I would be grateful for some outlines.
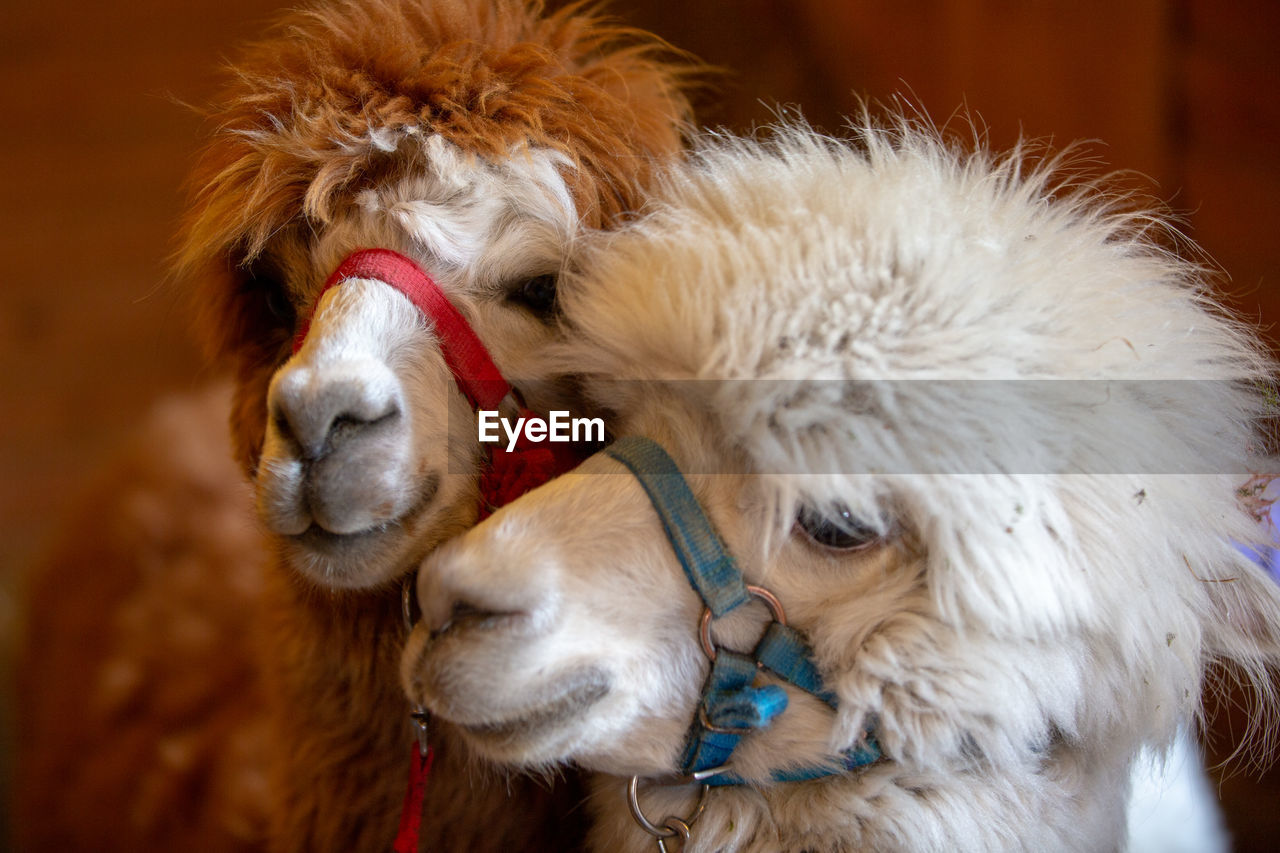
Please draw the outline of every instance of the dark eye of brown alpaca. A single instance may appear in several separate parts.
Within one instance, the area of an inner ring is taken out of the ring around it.
[[[813,542],[824,547],[836,550],[849,551],[867,548],[881,540],[883,534],[879,528],[865,522],[846,509],[839,507],[829,512],[820,512],[804,506],[797,515],[797,524]]]
[[[508,291],[508,299],[523,306],[542,319],[548,319],[556,312],[557,276],[553,274],[543,274],[521,281]]]
[[[267,308],[272,317],[282,325],[290,328],[294,326],[295,314],[292,304],[279,288],[268,288],[266,292],[265,299]]]
[[[260,259],[245,269],[246,280],[243,288],[259,300],[267,313],[277,326],[292,330],[296,322],[296,312],[281,278],[269,262]]]

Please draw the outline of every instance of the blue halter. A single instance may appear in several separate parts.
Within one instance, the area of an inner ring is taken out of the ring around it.
[[[649,439],[635,436],[622,438],[602,452],[624,464],[641,483],[661,520],[666,533],[688,579],[706,605],[701,631],[705,650],[712,659],[712,667],[704,686],[697,714],[688,733],[680,770],[687,779],[713,786],[742,785],[745,780],[729,770],[730,757],[743,736],[766,726],[787,707],[787,694],[779,685],[752,686],[761,667],[836,708],[838,698],[823,686],[821,676],[812,661],[812,651],[798,631],[786,625],[780,606],[768,590],[747,586],[740,571],[673,460],[660,445]],[[753,596],[764,599],[775,616],[750,656],[710,646],[709,622],[746,604]],[[804,781],[853,770],[880,760],[881,751],[873,732],[868,731],[860,743],[824,765],[775,771],[771,776],[774,782]]]

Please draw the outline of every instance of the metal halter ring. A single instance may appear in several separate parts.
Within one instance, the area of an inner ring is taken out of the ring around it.
[[[429,749],[429,722],[430,714],[424,706],[415,704],[411,708],[410,717],[414,727],[415,735],[420,755],[426,756]],[[401,595],[402,613],[406,634],[412,633],[414,627],[413,612],[413,575],[409,575],[402,583],[402,591]]]
[[[682,846],[688,842],[691,836],[691,830],[688,824],[678,818],[672,817],[668,817],[665,825],[669,828],[673,829],[680,837]],[[668,838],[658,837],[655,842],[660,853],[669,853],[666,842]]]
[[[662,826],[654,825],[642,811],[638,801],[639,776],[632,776],[628,786],[628,803],[631,813],[637,824],[649,834],[659,840],[660,849],[665,849],[663,839],[679,836],[684,840],[688,840],[691,828],[703,812],[710,785],[702,784],[697,803],[691,815],[685,819],[667,815]]]
[[[413,593],[413,580],[415,576],[411,574],[402,581],[402,591],[401,595],[402,615],[406,633],[411,633],[414,627],[415,621],[412,614],[414,604]]]
[[[762,601],[768,606],[773,620],[783,625],[787,624],[784,610],[778,598],[769,590],[759,586],[747,585],[746,589],[750,595]],[[712,617],[712,613],[709,607],[704,607],[699,626],[699,640],[702,648],[708,659],[714,662],[716,658],[715,647],[711,639],[710,628]]]

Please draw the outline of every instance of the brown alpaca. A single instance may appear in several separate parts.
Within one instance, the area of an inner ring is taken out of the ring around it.
[[[386,850],[395,833],[414,736],[396,674],[401,644],[400,583],[438,543],[475,523],[479,456],[473,416],[449,380],[428,322],[402,311],[397,294],[376,282],[351,282],[318,298],[327,274],[352,250],[380,245],[407,255],[433,276],[484,341],[505,376],[536,377],[532,355],[555,335],[554,276],[576,229],[608,227],[637,203],[655,161],[678,153],[689,109],[680,89],[690,67],[650,36],[603,22],[575,6],[545,17],[537,0],[363,0],[296,12],[237,63],[210,119],[215,132],[196,169],[178,260],[180,277],[192,283],[210,353],[235,376],[230,425],[235,456],[254,487],[260,523],[269,533],[263,570],[236,565],[253,583],[231,590],[232,573],[210,560],[199,601],[227,641],[172,665],[189,676],[194,701],[181,720],[151,719],[147,700],[114,718],[139,740],[130,753],[102,767],[96,826],[67,806],[62,835],[27,832],[33,846],[63,838],[66,846],[230,849],[266,838],[273,850]],[[436,757],[423,811],[423,847],[435,850],[506,850],[572,846],[581,835],[571,813],[579,798],[572,784],[557,788],[476,767],[448,727],[436,725],[430,734]],[[375,383],[363,374],[332,380],[325,372],[356,329],[394,390],[387,417],[356,422],[335,398]],[[109,806],[111,786],[130,793],[172,728],[197,731],[200,749],[184,766],[181,784],[154,794],[166,817],[139,814],[133,793]],[[113,608],[135,581],[115,579],[81,618],[86,635],[118,618]],[[298,318],[316,310],[305,347],[290,357]],[[307,444],[316,407],[338,406],[320,416],[321,450]],[[206,669],[232,673],[211,692],[199,676]],[[553,397],[528,387],[528,404],[543,411]],[[228,561],[263,552],[225,542]],[[31,782],[34,790],[58,785],[56,767]],[[159,654],[140,632],[136,655]],[[161,599],[152,609],[183,608],[187,601]],[[28,667],[43,676],[58,662]]]

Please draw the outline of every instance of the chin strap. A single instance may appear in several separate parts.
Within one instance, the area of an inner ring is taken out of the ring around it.
[[[647,438],[631,436],[620,439],[602,452],[625,465],[641,484],[654,507],[691,585],[706,604],[699,628],[699,639],[712,664],[681,758],[680,781],[712,787],[746,784],[731,768],[731,756],[743,737],[767,727],[787,706],[789,698],[781,686],[755,684],[762,669],[836,707],[838,698],[825,688],[808,644],[799,632],[787,625],[782,605],[770,591],[747,583],[674,461],[659,444]],[[746,604],[753,598],[765,601],[773,619],[753,651],[749,655],[716,647],[710,638],[710,622]],[[817,766],[780,769],[771,775],[772,782],[802,781],[848,772],[881,760],[881,751],[873,730],[869,728],[855,746]],[[693,819],[670,818],[659,828],[640,815],[634,778],[630,788],[631,808],[641,826],[657,838],[660,850],[666,851],[665,839],[681,835],[686,841]]]
[[[345,258],[329,277],[309,313],[300,324],[291,349],[295,355],[302,348],[319,302],[328,290],[354,278],[380,281],[404,294],[431,323],[439,341],[441,352],[457,386],[474,410],[498,410],[509,399],[521,418],[533,416],[501,373],[475,331],[434,280],[411,259],[386,248],[357,250]],[[514,449],[489,444],[478,485],[480,493],[479,517],[481,521],[504,504],[576,465],[581,460],[570,445],[534,444],[522,430]],[[409,778],[393,852],[416,853],[426,786],[433,759],[427,736],[428,713],[417,705],[410,712],[417,734],[412,753]],[[402,591],[406,631],[411,630],[411,587],[407,579]]]

